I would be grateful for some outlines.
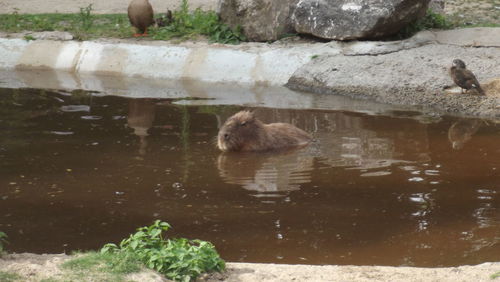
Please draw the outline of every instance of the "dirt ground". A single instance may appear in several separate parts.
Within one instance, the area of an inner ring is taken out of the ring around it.
[[[210,281],[357,281],[493,281],[491,275],[500,272],[500,263],[486,263],[475,266],[465,266],[449,268],[423,268],[401,267],[365,266],[328,266],[257,264],[237,263],[228,263],[228,270],[222,274],[213,274],[205,276],[201,280]],[[101,1],[79,0],[32,0],[28,1],[10,0],[0,0],[0,13],[11,13],[15,11],[22,13],[73,13],[78,12],[80,7],[85,7],[92,3],[95,13],[125,13],[129,0],[111,0]],[[16,273],[22,277],[17,281],[40,281],[51,278],[55,281],[67,281],[67,275],[58,266],[69,257],[65,255],[50,255],[17,254],[0,257],[0,272]],[[475,23],[487,22],[500,23],[500,2],[496,0],[447,0],[445,7],[445,13]],[[175,9],[179,4],[181,0],[150,0],[156,10],[162,12],[168,9]],[[127,278],[133,281],[166,281],[150,270]],[[204,9],[216,9],[217,0],[189,0],[192,8],[200,7]],[[97,281],[87,277],[81,277],[75,281]]]

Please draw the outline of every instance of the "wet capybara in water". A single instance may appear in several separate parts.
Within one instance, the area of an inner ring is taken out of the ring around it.
[[[265,124],[256,118],[252,112],[248,111],[240,111],[228,119],[221,128],[218,133],[217,144],[218,148],[223,151],[260,151],[281,150],[294,147],[307,145],[312,139],[311,135],[304,131],[288,123],[277,123]]]

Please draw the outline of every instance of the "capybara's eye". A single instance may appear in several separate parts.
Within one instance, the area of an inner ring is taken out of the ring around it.
[[[247,122],[246,124],[246,121],[245,121],[241,123],[241,126],[246,126]]]

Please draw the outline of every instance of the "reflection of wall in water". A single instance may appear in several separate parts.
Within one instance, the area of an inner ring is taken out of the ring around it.
[[[127,118],[127,122],[129,127],[134,129],[134,134],[140,138],[140,143],[139,154],[144,155],[146,151],[147,146],[147,142],[146,138],[148,135],[148,129],[152,127],[155,117],[155,101],[151,99],[129,99],[129,109]]]

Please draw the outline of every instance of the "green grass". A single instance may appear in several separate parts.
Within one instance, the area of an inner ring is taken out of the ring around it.
[[[18,275],[14,273],[2,271],[0,271],[0,281],[5,282],[11,282],[18,281],[21,277]]]
[[[89,23],[89,19],[83,20],[80,14],[0,14],[0,30],[8,32],[13,32],[32,31],[36,32],[43,31],[65,31],[71,33],[78,40],[85,40],[103,37],[125,38],[131,36],[133,31],[126,14],[91,15],[92,23]]]
[[[74,14],[20,14],[16,11],[10,14],[0,14],[0,31],[13,32],[31,31],[35,32],[44,31],[63,31],[71,33],[76,40],[87,40],[105,37],[116,38],[127,38],[132,37],[134,30],[130,24],[126,14],[92,14],[92,5],[80,9],[80,13]],[[156,40],[168,40],[176,38],[182,40],[205,36],[212,42],[235,44],[246,40],[239,28],[233,29],[222,23],[216,13],[212,11],[204,11],[200,9],[189,11],[188,0],[182,0],[182,4],[179,10],[173,12],[173,22],[165,27],[150,27],[148,30],[151,37]],[[33,40],[33,38],[28,36],[25,40]]]
[[[66,275],[70,277],[79,277],[83,276],[91,278],[95,281],[126,281],[125,276],[131,273],[140,272],[142,264],[131,255],[127,253],[115,253],[117,254],[105,253],[89,252],[84,254],[79,255],[75,258],[67,261],[62,264],[62,269],[68,270]]]

